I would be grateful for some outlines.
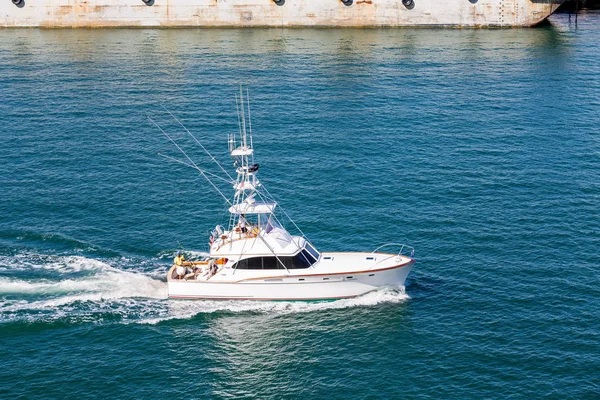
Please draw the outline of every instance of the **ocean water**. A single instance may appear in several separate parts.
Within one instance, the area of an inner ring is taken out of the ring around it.
[[[551,24],[535,29],[493,30],[354,29],[0,30],[0,398],[342,398],[600,398],[600,14],[580,14],[577,26],[564,15],[553,16]],[[414,245],[417,263],[404,288],[389,288],[354,299],[323,303],[174,301],[166,298],[165,273],[179,247],[198,257],[206,251],[209,231],[227,218],[223,201],[195,171],[158,155],[182,156],[147,119],[149,115],[177,140],[201,166],[218,171],[162,108],[170,110],[229,168],[226,134],[238,132],[234,97],[241,83],[249,88],[256,155],[262,181],[317,247],[327,251],[369,251],[389,241]]]

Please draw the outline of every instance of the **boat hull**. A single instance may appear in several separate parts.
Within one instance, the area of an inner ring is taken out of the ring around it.
[[[388,268],[369,271],[344,273],[283,276],[268,278],[249,279],[237,282],[225,282],[169,280],[168,285],[169,298],[180,299],[244,300],[290,301],[305,300],[331,300],[349,298],[359,296],[386,286],[403,286],[407,277],[411,270],[415,260],[409,263]]]
[[[405,3],[399,0],[276,0],[164,0],[15,0],[18,4],[5,0],[0,3],[0,26],[7,27],[298,27],[302,26],[345,27],[437,27],[441,26],[458,27],[511,27],[532,26],[544,20],[556,10],[564,0],[449,0],[412,0]]]

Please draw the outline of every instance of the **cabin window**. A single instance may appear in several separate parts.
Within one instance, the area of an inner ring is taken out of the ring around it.
[[[236,263],[233,267],[235,269],[258,270],[265,269],[271,270],[272,269],[283,269],[282,262],[286,269],[304,269],[309,267],[315,263],[318,259],[313,256],[308,250],[304,249],[293,257],[285,256],[280,256],[278,260],[275,256],[259,257],[254,257],[241,260]]]
[[[238,261],[233,267],[235,269],[258,270],[265,269],[284,269],[275,257],[253,257]]]
[[[247,259],[248,266],[247,269],[262,269],[262,261],[260,257],[256,257],[258,258],[251,258]]]
[[[262,269],[282,269],[282,267],[277,258],[273,257],[261,257],[262,261]]]

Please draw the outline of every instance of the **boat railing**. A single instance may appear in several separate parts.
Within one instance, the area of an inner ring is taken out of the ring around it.
[[[403,255],[403,251],[405,250],[409,250],[411,251],[410,256],[412,258],[414,254],[414,247],[405,244],[395,243],[389,243],[382,245],[375,249],[372,253],[373,254],[375,253],[382,248],[386,247],[397,246],[399,247],[399,252],[396,254],[399,256]]]
[[[382,245],[375,249],[371,254],[375,254],[378,250],[383,248],[385,247],[398,246],[399,250],[397,254],[390,254],[389,256],[377,261],[370,269],[374,268],[374,267],[383,262],[390,259],[391,258],[402,256],[404,250],[409,250],[411,251],[410,256],[410,258],[413,258],[414,254],[414,247],[405,244],[395,243],[388,243],[383,245]]]
[[[219,241],[217,250],[226,245],[240,240],[250,239],[257,238],[260,233],[260,231],[255,227],[250,228],[245,232],[238,228],[234,228],[234,229],[230,231],[226,231],[219,237]]]

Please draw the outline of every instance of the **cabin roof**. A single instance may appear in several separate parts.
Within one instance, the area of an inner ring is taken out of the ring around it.
[[[277,205],[275,202],[256,201],[251,204],[244,202],[234,205],[229,208],[229,212],[233,214],[271,214]]]

